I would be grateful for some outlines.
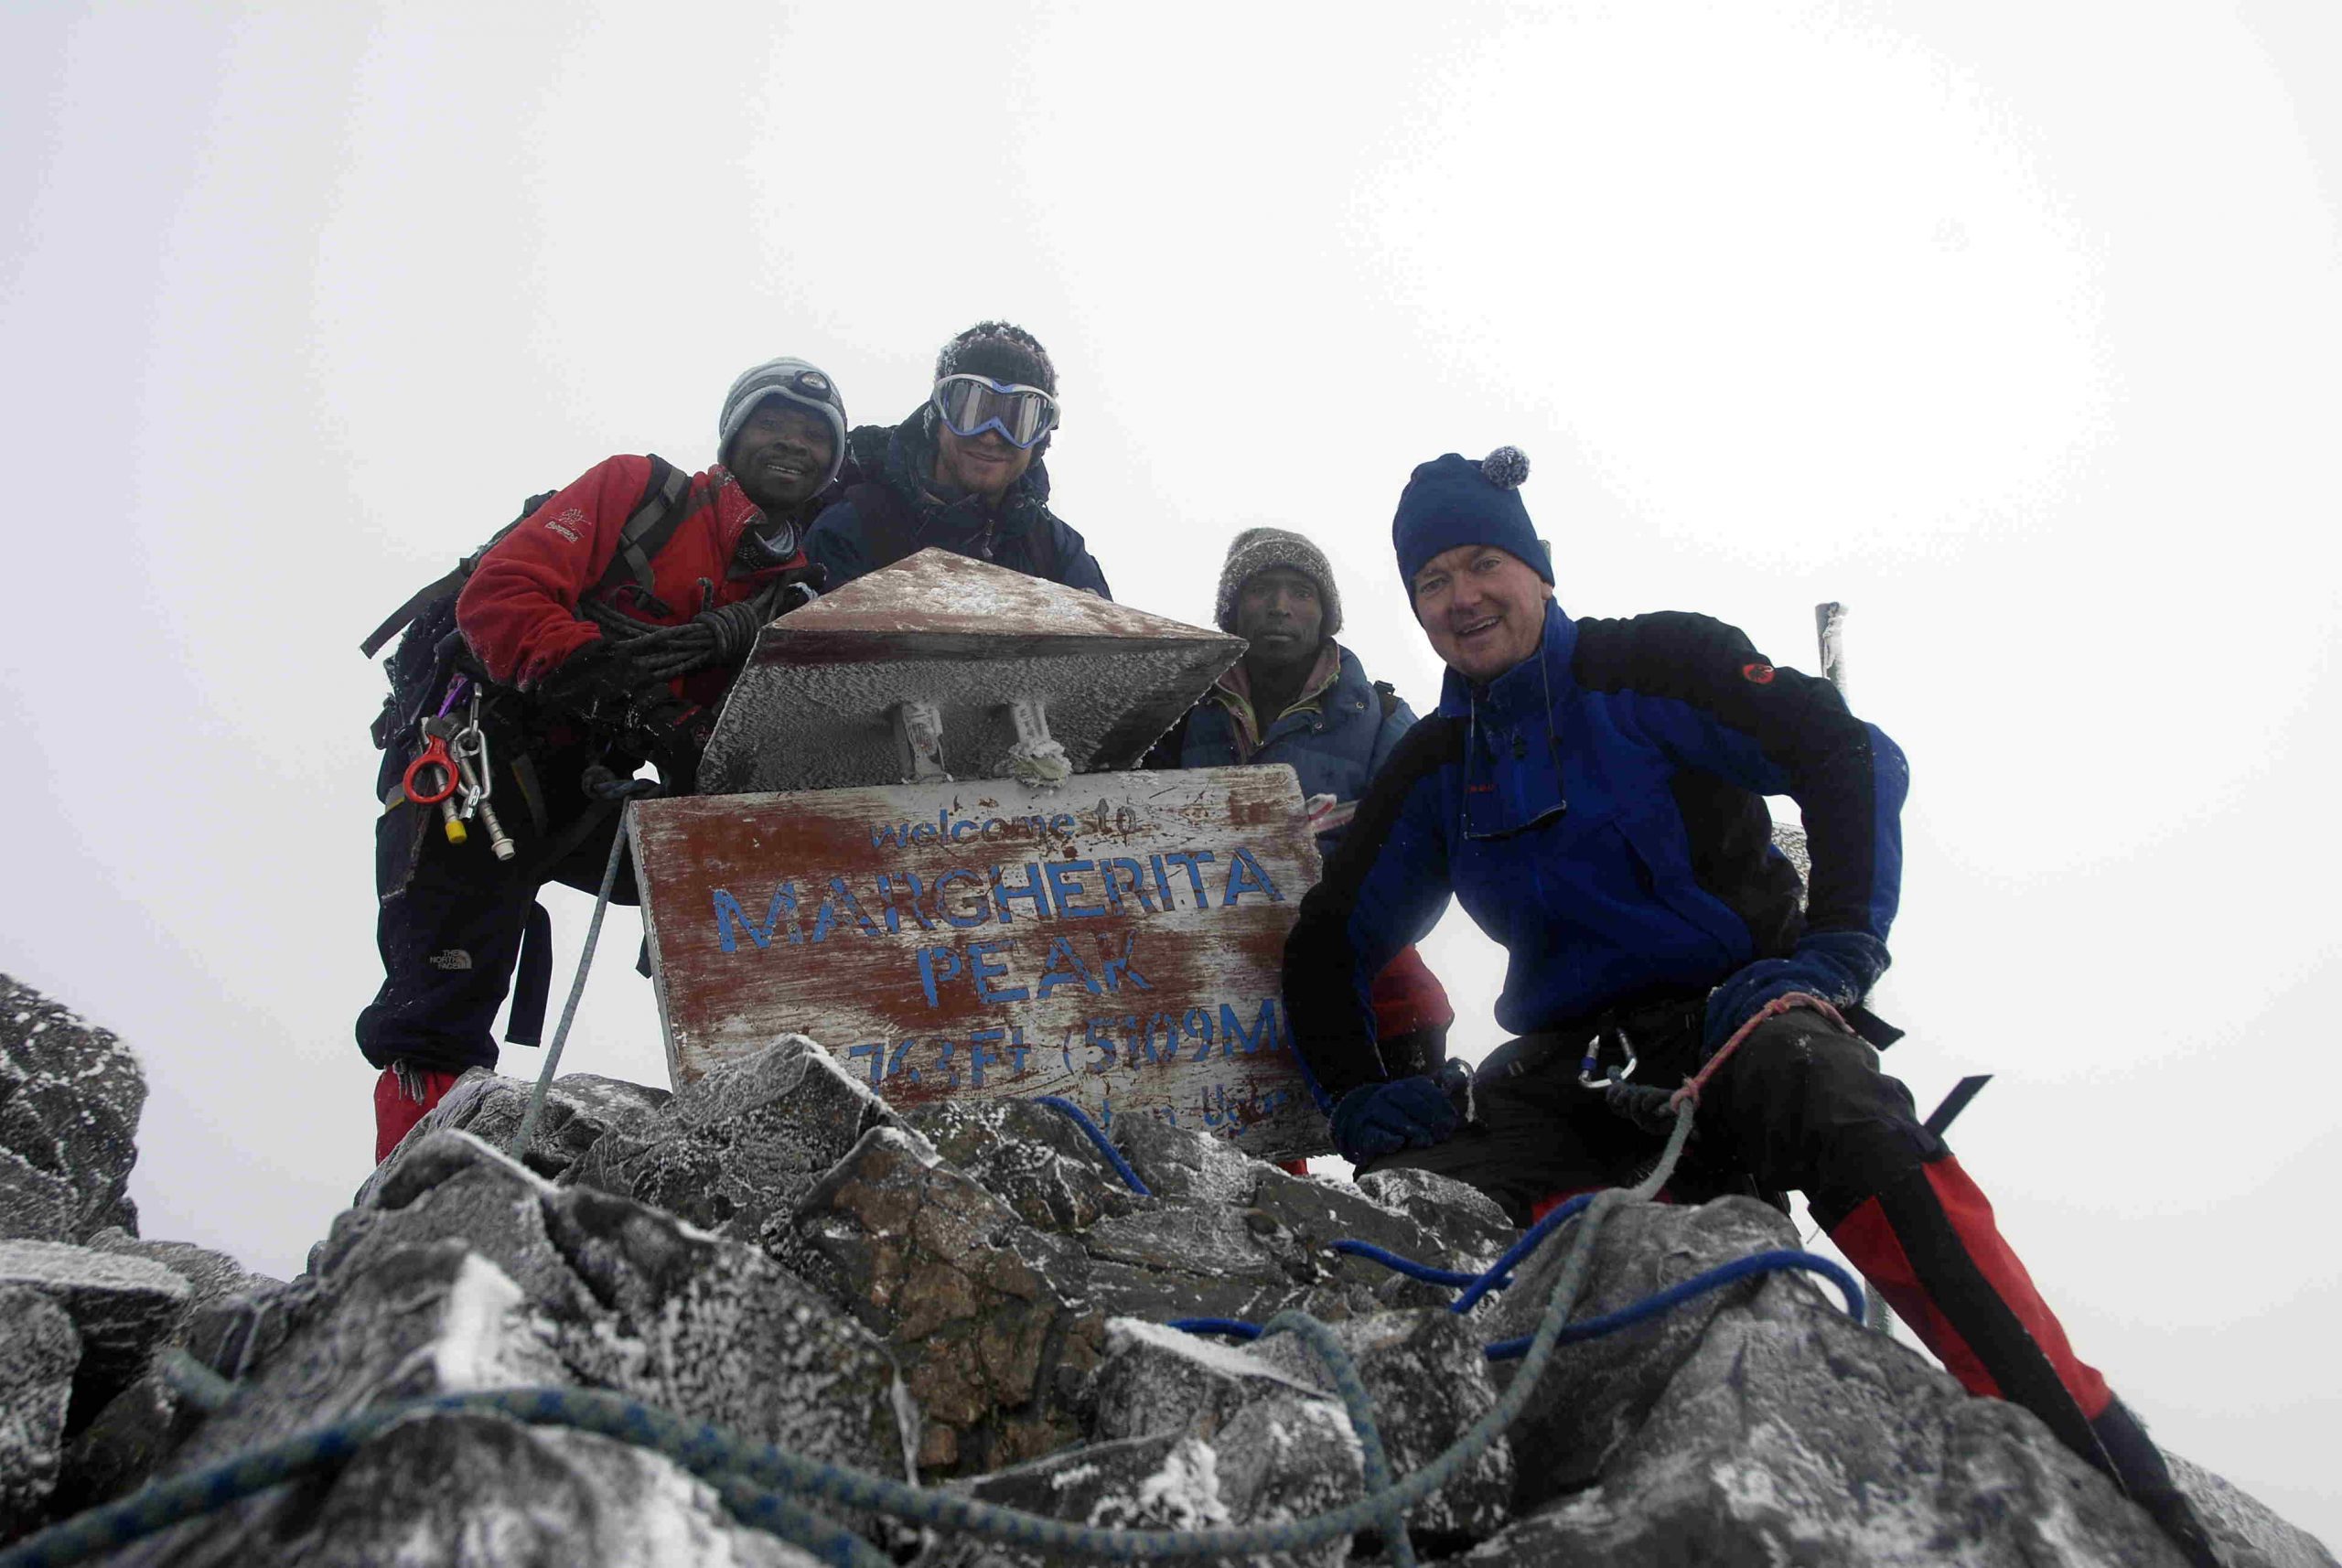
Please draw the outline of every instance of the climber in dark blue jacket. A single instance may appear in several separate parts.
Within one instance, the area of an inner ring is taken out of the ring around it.
[[[1394,519],[1393,543],[1418,622],[1449,669],[1437,713],[1411,729],[1369,791],[1287,942],[1284,989],[1293,1038],[1338,1147],[1364,1168],[1429,1168],[1480,1187],[1524,1222],[1572,1193],[1638,1177],[1660,1143],[1643,1087],[1674,1085],[1713,1060],[1676,1197],[1726,1190],[1735,1178],[1767,1192],[1801,1191],[1838,1244],[1969,1390],[2025,1405],[2077,1452],[2113,1475],[2198,1563],[2214,1562],[2199,1524],[2143,1427],[2077,1355],[1956,1157],[1918,1119],[1905,1086],[1879,1072],[1876,1050],[1896,1036],[1862,1007],[1883,972],[1899,888],[1905,757],[1884,734],[1852,715],[1829,682],[1772,665],[1738,629],[1694,614],[1573,621],[1553,602],[1553,567],[1518,494],[1527,459],[1507,447],[1477,465],[1452,453],[1415,468]],[[1369,983],[1392,953],[1428,932],[1453,896],[1510,958],[1496,1016],[1517,1037],[1487,1058],[1466,1095],[1438,1079],[1386,1072],[1375,1048]],[[1812,864],[1802,912],[1797,872],[1770,843],[1766,794],[1790,795],[1801,808]]]
[[[1042,459],[1058,428],[1057,374],[1047,353],[1032,335],[1011,324],[987,320],[955,336],[940,352],[929,398],[899,426],[858,426],[850,440],[860,478],[822,517],[805,541],[806,553],[825,573],[828,592],[932,546],[1112,598],[1107,581],[1081,536],[1048,509],[1049,478]]]
[[[1371,682],[1355,654],[1335,639],[1344,621],[1338,587],[1327,557],[1305,536],[1283,529],[1259,527],[1241,531],[1230,544],[1218,587],[1214,624],[1246,639],[1246,652],[1151,751],[1144,765],[1151,769],[1281,765],[1293,767],[1303,799],[1332,806],[1318,821],[1343,822],[1416,718],[1389,683]],[[1429,1072],[1445,1061],[1446,1035],[1455,1016],[1445,990],[1413,947],[1405,946],[1373,978],[1370,992],[1380,1058],[1395,1077]],[[1318,835],[1321,850],[1330,851],[1338,837],[1338,825]]]

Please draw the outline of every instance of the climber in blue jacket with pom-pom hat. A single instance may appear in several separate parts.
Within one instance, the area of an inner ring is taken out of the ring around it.
[[[1771,664],[1736,628],[1692,613],[1573,620],[1554,603],[1554,570],[1520,496],[1528,459],[1509,446],[1477,463],[1451,453],[1417,467],[1400,500],[1391,536],[1418,623],[1448,668],[1440,704],[1393,751],[1302,910],[1285,951],[1284,991],[1295,1042],[1338,1147],[1363,1169],[1428,1168],[1481,1187],[1524,1223],[1575,1192],[1629,1182],[1649,1167],[1669,1090],[1697,1075],[1695,1140],[1676,1180],[1680,1197],[1736,1190],[1801,1191],[1832,1239],[1971,1392],[2014,1400],[2124,1486],[2197,1564],[2216,1563],[2200,1524],[2138,1421],[2079,1358],[1995,1224],[1990,1205],[1877,1056],[1896,1036],[1862,1006],[1884,970],[1899,888],[1904,755],[1880,730],[1853,717],[1828,682]],[[1472,1078],[1386,1077],[1375,1047],[1367,987],[1393,953],[1427,934],[1453,896],[1509,957],[1496,1017],[1514,1036]],[[1771,843],[1767,794],[1799,801],[1811,854],[1810,886]]]

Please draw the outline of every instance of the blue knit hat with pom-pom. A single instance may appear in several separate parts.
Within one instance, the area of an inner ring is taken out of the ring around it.
[[[1452,452],[1416,467],[1402,494],[1393,521],[1392,537],[1400,571],[1412,596],[1414,575],[1434,557],[1457,546],[1483,544],[1503,549],[1530,565],[1549,585],[1555,581],[1549,553],[1531,523],[1518,489],[1529,472],[1529,460],[1519,448],[1506,445],[1477,462]]]

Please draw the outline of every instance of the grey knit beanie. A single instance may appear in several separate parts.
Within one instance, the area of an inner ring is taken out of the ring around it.
[[[1316,546],[1299,533],[1270,527],[1254,527],[1240,532],[1231,542],[1219,583],[1215,621],[1221,630],[1233,632],[1238,600],[1246,579],[1270,567],[1286,567],[1310,578],[1318,589],[1324,615],[1321,635],[1330,639],[1338,633],[1343,621],[1338,591],[1327,560]]]
[[[825,484],[835,482],[847,456],[847,422],[843,402],[833,381],[823,372],[804,360],[782,357],[754,367],[736,379],[725,397],[719,421],[718,462],[728,462],[729,444],[760,403],[775,397],[822,417],[830,426],[834,453]]]

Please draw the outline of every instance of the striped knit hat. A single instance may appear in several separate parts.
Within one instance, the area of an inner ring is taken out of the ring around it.
[[[1328,562],[1317,546],[1297,532],[1269,527],[1256,527],[1241,532],[1232,540],[1219,584],[1215,623],[1223,630],[1233,632],[1238,601],[1244,583],[1256,573],[1271,567],[1286,567],[1309,578],[1316,585],[1323,608],[1322,636],[1330,639],[1338,632],[1342,622],[1340,599]]]

